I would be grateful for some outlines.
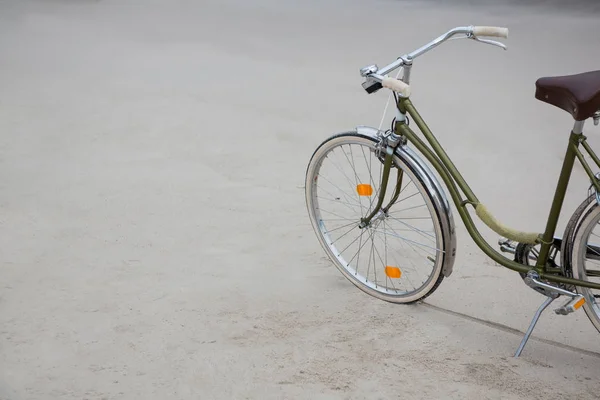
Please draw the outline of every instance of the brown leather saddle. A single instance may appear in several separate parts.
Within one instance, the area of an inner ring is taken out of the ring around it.
[[[581,121],[590,118],[596,112],[600,110],[600,70],[572,75],[540,78],[536,82],[536,88],[535,97],[540,100],[560,108],[570,113],[576,121]]]

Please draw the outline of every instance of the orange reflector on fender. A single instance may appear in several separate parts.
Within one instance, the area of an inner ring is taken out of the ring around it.
[[[385,272],[388,277],[391,278],[396,278],[396,279],[401,277],[401,270],[397,267],[390,266],[386,266],[385,268]]]
[[[576,310],[580,308],[585,302],[585,298],[582,298],[576,302],[573,306]]]
[[[372,186],[369,184],[358,184],[357,187],[357,191],[360,197],[361,196],[371,196],[373,192]]]

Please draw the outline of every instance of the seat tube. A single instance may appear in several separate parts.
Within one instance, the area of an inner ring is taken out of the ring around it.
[[[541,246],[540,252],[536,266],[539,269],[546,270],[546,264],[551,246],[553,242],[556,228],[570,179],[576,156],[575,150],[579,145],[584,123],[584,121],[576,121],[569,138],[569,142],[553,200],[550,211],[545,231],[542,238],[543,242]]]

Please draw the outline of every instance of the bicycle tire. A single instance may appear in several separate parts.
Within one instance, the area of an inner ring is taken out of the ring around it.
[[[312,225],[321,245],[337,269],[351,282],[362,291],[378,299],[394,303],[410,304],[421,300],[431,295],[439,286],[443,280],[444,276],[450,274],[455,254],[454,224],[447,203],[443,207],[444,194],[439,192],[439,185],[432,185],[436,178],[423,171],[416,162],[400,150],[394,154],[394,168],[399,168],[410,178],[426,203],[434,225],[436,244],[436,255],[433,268],[426,281],[420,286],[404,293],[370,282],[368,278],[358,274],[358,265],[353,272],[348,261],[340,257],[341,253],[334,247],[327,228],[323,228],[323,219],[320,214],[317,183],[320,170],[324,160],[328,154],[337,148],[346,144],[355,144],[366,147],[374,151],[378,142],[378,137],[362,134],[355,131],[341,133],[330,137],[321,143],[314,152],[307,167],[305,187],[306,204]],[[360,223],[360,218],[356,217],[356,224]],[[345,197],[345,201],[349,201],[349,197]]]
[[[569,261],[570,274],[573,278],[588,281],[594,278],[596,283],[600,282],[600,277],[589,277],[590,271],[587,266],[592,265],[591,261],[597,261],[596,267],[600,270],[600,248],[597,244],[590,247],[590,236],[599,236],[600,232],[600,226],[595,235],[592,230],[599,225],[600,219],[600,206],[596,203],[595,198],[591,202],[589,197],[582,204],[572,218],[577,221],[576,226],[573,231],[572,236],[566,246],[566,250]],[[578,286],[574,286],[574,290],[578,293],[584,296],[585,300],[583,307],[589,320],[596,329],[600,332],[600,291],[588,288]]]

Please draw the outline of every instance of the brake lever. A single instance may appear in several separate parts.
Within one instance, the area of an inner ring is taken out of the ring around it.
[[[469,37],[469,38],[485,44],[488,44],[496,46],[501,48],[505,50],[507,50],[507,46],[500,42],[495,41],[486,39],[481,39],[476,36],[473,35]]]

